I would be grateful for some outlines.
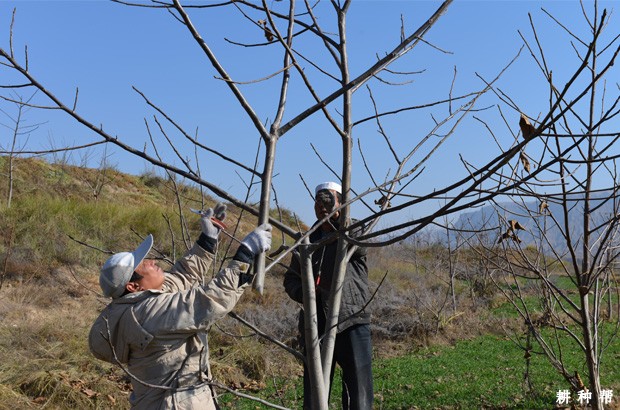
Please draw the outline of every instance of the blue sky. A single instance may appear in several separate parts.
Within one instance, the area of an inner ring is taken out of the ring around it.
[[[130,87],[137,87],[192,133],[197,130],[201,141],[251,166],[259,137],[223,82],[214,78],[215,72],[185,28],[163,10],[134,8],[101,0],[79,1],[18,1],[0,2],[0,44],[7,49],[11,10],[17,6],[13,43],[19,60],[23,62],[23,48],[27,44],[30,72],[51,91],[71,105],[77,86],[79,90],[78,113],[139,149],[149,142],[144,119],[149,120],[152,131],[156,126],[152,121],[154,113]],[[454,95],[480,89],[483,83],[475,74],[491,80],[517,53],[523,43],[518,30],[531,40],[528,13],[532,16],[557,76],[567,75],[577,64],[566,34],[541,11],[542,6],[561,21],[584,28],[581,8],[578,1],[456,1],[425,38],[449,55],[429,46],[420,46],[390,68],[397,71],[423,71],[408,85],[393,88],[375,81],[371,85],[381,109],[386,110],[447,98],[455,66],[458,72]],[[309,148],[312,142],[330,164],[340,170],[340,140],[317,114],[279,140],[275,182],[280,203],[300,215],[307,223],[313,219],[312,205],[298,174],[311,185],[333,178]],[[422,1],[354,0],[347,25],[351,71],[354,77],[399,42],[401,17],[408,31],[418,27],[438,6],[440,2]],[[262,32],[231,11],[190,11],[190,16],[233,78],[243,82],[268,75],[280,67],[282,58],[277,49],[231,47],[222,37],[241,42],[262,42]],[[411,189],[420,194],[447,185],[464,172],[459,156],[480,165],[500,152],[480,122],[470,118],[440,150]],[[544,108],[546,92],[540,76],[526,50],[498,84],[533,118]],[[51,111],[29,112],[28,122],[45,122],[27,139],[30,148],[83,144],[98,139],[72,121]],[[419,136],[430,129],[432,120],[428,112],[403,116],[399,121],[388,119],[384,125],[399,153],[411,148]],[[366,151],[366,159],[380,181],[394,165],[372,122],[353,131]],[[273,79],[240,87],[265,123],[272,120],[280,81]],[[212,182],[242,198],[245,186],[233,167],[206,155],[201,161],[201,168]],[[113,148],[111,162],[121,170],[139,175],[151,166]],[[295,77],[284,120],[292,118],[310,102]],[[353,187],[361,193],[371,186],[359,154],[354,157]],[[355,119],[363,118],[370,113],[368,92],[361,88],[356,94]],[[506,147],[515,139],[506,127],[489,117],[488,121],[496,125],[501,143]],[[334,89],[335,83],[314,73],[319,94],[324,96]],[[399,221],[431,211],[438,204],[428,204],[396,216]],[[331,70],[334,66],[318,48],[306,51]],[[333,19],[325,6],[316,12],[327,27]],[[517,132],[518,113],[508,112],[513,130]],[[495,103],[490,97],[480,102],[480,107]],[[98,166],[98,157],[93,155],[90,166]],[[270,3],[283,10],[285,2]],[[194,154],[181,141],[188,157]],[[355,207],[353,212],[364,213],[364,209]],[[613,3],[601,2],[600,9]]]

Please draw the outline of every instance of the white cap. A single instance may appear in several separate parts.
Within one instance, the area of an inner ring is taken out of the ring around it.
[[[138,247],[134,252],[122,252],[112,255],[105,263],[101,269],[99,281],[101,289],[106,297],[118,298],[125,292],[125,286],[129,281],[135,269],[143,260],[149,252],[153,244],[153,237],[149,234],[143,242]]]
[[[342,194],[342,188],[340,184],[333,182],[325,182],[316,186],[315,191],[315,196],[319,191],[328,189],[329,190],[333,190],[340,194]]]

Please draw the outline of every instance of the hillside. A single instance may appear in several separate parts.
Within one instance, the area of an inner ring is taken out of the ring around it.
[[[177,181],[167,180],[149,173],[139,176],[126,175],[113,169],[90,169],[67,165],[54,165],[37,158],[16,159],[11,207],[7,208],[7,182],[0,185],[0,201],[3,211],[0,217],[0,233],[3,239],[0,250],[4,255],[10,247],[7,276],[22,276],[32,271],[42,274],[60,264],[76,264],[90,268],[97,266],[105,257],[105,252],[113,252],[131,248],[148,232],[154,235],[157,249],[172,260],[184,252],[199,232],[199,218],[188,209],[213,206],[216,201],[210,196],[201,194],[200,190]],[[246,213],[240,218],[240,210],[229,204],[227,221],[234,221],[231,226],[240,238],[256,225],[256,219]],[[293,223],[293,214],[284,209],[281,213],[286,223]],[[0,169],[5,169],[4,158],[0,158]],[[91,248],[75,241],[87,243]],[[40,265],[50,265],[46,269]]]

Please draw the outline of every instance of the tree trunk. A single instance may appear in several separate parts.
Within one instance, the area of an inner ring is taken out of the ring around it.
[[[276,144],[277,138],[273,137],[265,140],[266,145],[265,162],[264,169],[261,178],[261,188],[260,213],[258,221],[258,225],[269,223],[270,200],[271,186],[276,152]],[[253,282],[253,289],[261,295],[263,293],[265,270],[265,265],[266,257],[265,253],[259,253],[256,257],[254,268],[255,272],[255,278]]]
[[[589,386],[592,396],[590,403],[593,410],[603,409],[601,398],[600,374],[598,364],[597,354],[596,325],[592,323],[590,312],[588,293],[581,292],[581,304],[582,302],[581,316],[583,323],[584,346],[587,348],[585,353],[589,376]]]
[[[303,243],[300,247],[302,274],[302,281],[304,316],[304,331],[306,355],[306,365],[310,379],[312,399],[312,406],[313,410],[326,410],[328,403],[325,385],[323,381],[323,373],[321,365],[321,355],[319,342],[317,312],[315,287],[314,278],[312,267],[311,256],[308,252],[309,242],[309,238],[305,237]]]

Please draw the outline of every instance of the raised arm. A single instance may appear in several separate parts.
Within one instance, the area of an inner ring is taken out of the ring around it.
[[[222,203],[218,203],[214,209],[210,208],[201,213],[201,227],[202,231],[200,236],[190,251],[183,257],[178,260],[166,276],[163,289],[165,291],[179,291],[189,289],[200,284],[202,279],[211,266],[218,241],[219,234],[223,226],[223,221],[226,216],[226,205]]]

